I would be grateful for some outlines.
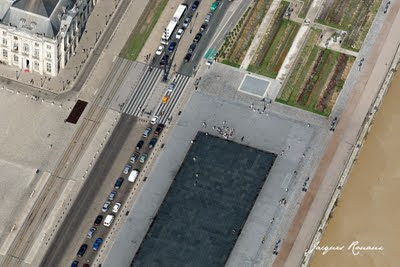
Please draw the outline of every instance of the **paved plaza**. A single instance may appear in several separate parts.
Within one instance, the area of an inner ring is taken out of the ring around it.
[[[204,133],[199,132],[168,192],[132,264],[134,266],[178,266],[182,265],[199,266],[220,266],[224,265],[236,240],[239,236],[251,208],[274,162],[276,155],[239,144]]]

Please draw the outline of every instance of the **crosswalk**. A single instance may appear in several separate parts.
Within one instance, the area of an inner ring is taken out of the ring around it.
[[[146,66],[144,74],[139,82],[132,92],[123,108],[123,112],[131,115],[138,116],[140,115],[143,109],[147,99],[155,86],[157,82],[159,82],[162,75],[163,69]]]
[[[139,116],[143,115],[144,109],[149,97],[154,89],[161,80],[163,73],[163,69],[147,66],[142,77],[137,84],[137,85],[129,96],[122,110],[124,113],[135,116]],[[152,115],[156,115],[159,116],[158,123],[166,123],[170,117],[177,102],[184,89],[189,81],[190,77],[180,74],[176,74],[174,80],[176,83],[174,90],[170,93],[168,102],[164,104],[160,98],[160,103],[153,113]]]
[[[156,110],[154,114],[160,117],[158,120],[159,123],[163,123],[164,124],[169,120],[175,106],[186,86],[190,78],[189,76],[181,75],[182,74],[177,74],[175,79],[173,80],[176,82],[176,86],[172,92],[169,97],[170,97],[167,103],[163,104],[164,103],[160,103]]]

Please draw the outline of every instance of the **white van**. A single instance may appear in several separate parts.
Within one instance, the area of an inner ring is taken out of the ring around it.
[[[107,215],[104,221],[104,226],[109,227],[110,227],[110,226],[112,223],[115,217],[116,216],[109,214],[111,215]]]
[[[134,183],[139,174],[139,170],[135,169],[133,170],[132,170],[128,178],[128,181]]]

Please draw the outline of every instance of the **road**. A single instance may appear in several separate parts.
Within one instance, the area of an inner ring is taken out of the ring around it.
[[[106,80],[104,85],[99,91],[94,101],[90,104],[90,108],[81,120],[81,122],[69,145],[63,154],[55,169],[40,194],[32,209],[29,213],[26,219],[20,227],[17,235],[7,252],[1,266],[19,266],[23,262],[50,214],[58,200],[66,185],[70,176],[84,153],[97,130],[106,113],[108,107],[116,91],[119,87],[118,85],[109,88],[108,86],[112,79]]]
[[[76,229],[82,224],[82,220],[96,195],[100,192],[112,164],[114,163],[116,156],[120,151],[129,133],[136,124],[136,118],[128,115],[122,115],[113,133],[104,148],[105,152],[101,154],[92,171],[86,180],[84,185],[85,189],[80,191],[70,210],[66,216],[52,242],[51,249],[48,250],[39,266],[56,266],[59,264],[59,260],[63,258],[68,246],[70,246]],[[117,193],[122,193],[129,190],[128,189],[129,182],[124,181],[123,185]],[[96,237],[101,233],[102,227],[97,227]]]

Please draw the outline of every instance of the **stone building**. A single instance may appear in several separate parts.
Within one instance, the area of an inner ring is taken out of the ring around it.
[[[16,73],[20,70],[24,72],[35,72],[43,75],[56,76],[60,69],[64,68],[76,49],[79,41],[85,28],[86,23],[96,3],[96,0],[0,0],[0,59],[1,63],[16,68]]]

